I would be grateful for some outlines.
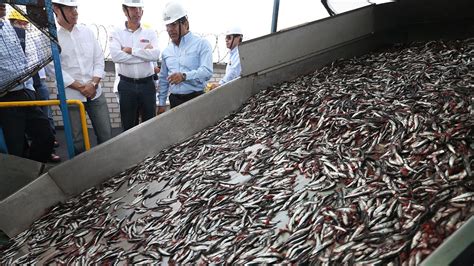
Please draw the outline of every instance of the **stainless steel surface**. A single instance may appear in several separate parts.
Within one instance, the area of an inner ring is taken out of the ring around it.
[[[66,200],[67,198],[61,190],[55,183],[48,174],[44,174],[10,196],[0,201],[0,230],[12,237],[20,233],[29,227],[33,222],[46,213],[48,209],[58,203]]]
[[[452,235],[434,252],[427,258],[423,262],[421,265],[426,266],[444,266],[450,265],[455,258],[468,246],[474,242],[474,217],[472,217],[465,224]]]
[[[225,90],[216,90],[169,111],[134,128],[85,153],[50,170],[50,175],[67,195],[75,195],[91,187],[99,184],[116,174],[142,161],[145,157],[154,155],[159,151],[174,144],[182,141],[197,132],[213,124],[240,106],[251,95],[252,79],[246,78],[230,83]]]
[[[359,39],[366,36],[370,36],[374,31],[373,6],[363,8],[330,18],[310,23],[256,39],[246,42],[239,46],[239,50],[242,64],[242,76],[250,75],[291,62],[297,59],[316,53],[331,49],[336,46]]]
[[[0,201],[6,198],[17,191],[22,187],[26,185],[38,177],[43,167],[43,164],[38,162],[18,157],[11,155],[0,154]]]

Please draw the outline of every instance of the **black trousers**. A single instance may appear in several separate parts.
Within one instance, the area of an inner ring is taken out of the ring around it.
[[[39,107],[11,107],[7,108],[0,108],[0,126],[2,127],[9,154],[27,158],[44,163],[49,159],[53,151],[54,141],[54,136],[51,130],[48,118]],[[11,92],[0,98],[0,102],[27,101],[36,100],[35,92],[30,90],[25,89],[18,91]],[[31,144],[28,150],[26,139],[27,134],[31,139]]]
[[[190,100],[203,94],[204,92],[202,91],[198,91],[200,92],[195,92],[188,94],[170,94],[169,98],[170,102],[170,108],[173,108]]]
[[[156,115],[156,90],[154,81],[150,77],[145,83],[134,83],[121,78],[118,86],[118,90],[120,99],[120,112],[123,132],[139,124],[138,123],[137,115],[139,112],[142,116],[142,122],[152,118]]]

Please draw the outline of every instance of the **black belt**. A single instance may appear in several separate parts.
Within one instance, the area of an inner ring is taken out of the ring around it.
[[[148,83],[149,81],[153,81],[153,79],[154,75],[143,78],[131,78],[124,76],[120,74],[119,75],[120,79],[131,83],[140,83],[138,84]]]

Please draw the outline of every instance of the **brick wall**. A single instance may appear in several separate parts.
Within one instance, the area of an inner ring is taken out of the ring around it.
[[[115,79],[115,71],[112,62],[106,62],[106,72],[105,76],[102,80],[101,83],[103,91],[107,100],[107,103],[110,114],[111,123],[113,128],[121,128],[121,123],[119,105],[116,96],[113,92],[113,88]],[[225,70],[225,65],[221,64],[214,64],[214,74],[212,78],[211,77],[211,82],[217,82],[224,76]],[[55,125],[60,127],[64,125],[62,117],[59,106],[52,106],[53,117],[55,122]],[[50,92],[50,99],[57,99],[57,91],[55,83],[53,78],[48,78],[47,82]],[[87,116],[88,127],[91,128],[92,127],[89,119]]]

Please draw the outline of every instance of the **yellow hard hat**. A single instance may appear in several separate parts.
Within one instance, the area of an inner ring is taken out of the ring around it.
[[[10,20],[18,20],[26,22],[29,22],[25,17],[16,10],[12,10],[9,15],[8,18]]]

